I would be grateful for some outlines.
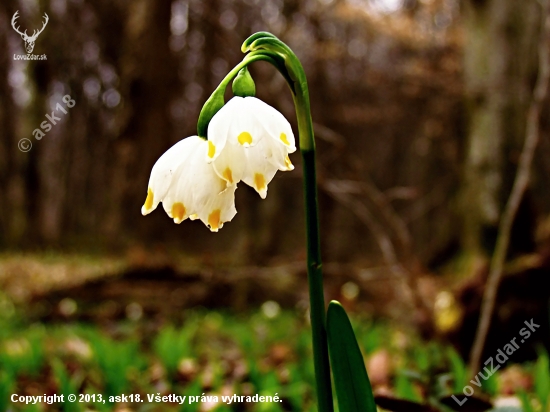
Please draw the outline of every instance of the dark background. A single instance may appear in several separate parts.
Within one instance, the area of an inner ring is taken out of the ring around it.
[[[248,0],[106,1],[77,0],[25,1],[3,0],[0,5],[0,248],[5,263],[0,277],[6,290],[14,279],[24,279],[24,263],[37,253],[74,254],[128,258],[134,266],[149,266],[158,260],[193,258],[203,266],[262,268],[305,260],[304,218],[298,153],[292,156],[296,171],[277,174],[264,201],[242,183],[237,193],[237,217],[218,234],[212,234],[199,222],[186,222],[176,227],[161,209],[146,218],[140,215],[150,171],[157,158],[178,140],[195,133],[199,110],[222,78],[242,57],[239,46],[251,33],[267,29],[288,44],[301,60],[308,76],[317,141],[323,252],[328,277],[335,276],[333,298],[345,280],[365,281],[390,273],[399,263],[412,275],[411,290],[432,309],[444,273],[451,284],[461,281],[455,294],[475,321],[501,214],[512,185],[525,134],[527,113],[538,72],[538,41],[541,24],[541,4],[532,0],[409,0],[386,2],[379,0],[346,0],[268,1]],[[533,165],[532,180],[514,225],[509,257],[515,264],[506,274],[521,277],[534,269],[537,281],[548,279],[550,220],[548,105],[545,101],[541,137]],[[286,115],[296,131],[292,100],[282,78],[266,63],[257,63],[251,68],[260,97]],[[37,39],[34,54],[47,54],[47,61],[17,61],[12,56],[24,52],[22,39],[9,24],[17,9],[22,30],[40,27],[44,11],[51,20]],[[31,134],[67,93],[77,104],[39,141]],[[526,300],[532,299],[536,283],[525,280],[521,285]],[[534,313],[547,314],[544,285]],[[32,149],[26,154],[17,149],[21,138],[31,139]],[[507,307],[511,313],[526,306],[523,301]]]

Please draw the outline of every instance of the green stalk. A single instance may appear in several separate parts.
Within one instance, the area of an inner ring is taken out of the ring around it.
[[[314,136],[307,81],[302,65],[290,48],[271,33],[259,32],[247,38],[241,49],[244,53],[249,52],[240,63],[233,68],[223,80],[204,105],[199,116],[198,127],[198,135],[206,140],[208,124],[217,111],[224,105],[224,94],[227,86],[240,70],[253,62],[262,60],[270,63],[283,75],[292,92],[297,117],[300,149],[303,161],[304,191],[306,222],[307,252],[307,266],[310,302],[310,313],[317,399],[319,412],[333,412],[333,401],[326,324],[326,315],[323,284],[318,211]]]
[[[318,208],[317,199],[315,156],[315,150],[302,150],[304,181],[304,193],[306,212],[306,229],[308,253],[307,258],[307,264],[310,304],[310,316],[312,328],[312,337],[317,395],[319,406],[319,411],[326,412],[333,412],[333,405],[327,338],[321,255],[320,257]]]
[[[317,191],[314,135],[310,107],[309,95],[305,73],[299,60],[289,47],[271,34],[263,32],[254,34],[245,41],[242,48],[243,52],[250,51],[256,52],[263,51],[280,56],[282,61],[276,59],[276,67],[286,79],[293,94],[298,126],[300,149],[303,161],[304,191],[306,222],[307,252],[307,266],[310,302],[310,312],[318,409],[321,412],[333,412],[333,402],[326,328],[324,292],[323,285],[319,225]]]
[[[295,103],[298,125],[300,144],[300,150],[303,162],[303,182],[306,220],[307,256],[307,266],[310,302],[310,313],[315,372],[319,411],[326,412],[333,411],[333,404],[325,313],[325,307],[323,283],[318,210],[315,153],[315,148],[312,121],[309,106],[309,98],[306,90],[301,96],[295,95]]]

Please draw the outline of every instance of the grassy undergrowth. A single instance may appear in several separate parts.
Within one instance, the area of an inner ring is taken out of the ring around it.
[[[29,324],[15,315],[0,317],[0,411],[273,411],[314,411],[314,381],[308,322],[304,314],[275,310],[273,302],[265,308],[245,315],[201,310],[189,310],[180,324],[142,320],[106,323],[100,326],[86,323],[54,324]],[[433,398],[460,392],[468,380],[463,360],[450,346],[435,341],[425,342],[398,327],[355,316],[353,320],[375,390],[400,398],[423,403]],[[548,356],[542,351],[538,361],[523,365],[508,365],[476,389],[476,394],[495,400],[508,394],[524,405],[504,411],[548,412],[548,394],[550,390]],[[27,396],[76,394],[84,402],[28,405],[10,402],[12,394]],[[279,396],[281,403],[222,402],[222,396]],[[148,402],[148,396],[170,396],[197,396],[197,402],[180,404],[169,398],[161,402]],[[507,382],[512,369],[517,384],[523,378],[525,383],[510,386]],[[123,394],[134,398],[115,398]],[[218,402],[206,402],[218,397]]]

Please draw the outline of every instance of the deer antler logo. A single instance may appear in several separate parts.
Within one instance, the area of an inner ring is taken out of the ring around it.
[[[39,30],[34,30],[33,35],[28,37],[27,32],[28,31],[22,32],[16,26],[16,20],[18,19],[19,15],[18,16],[19,11],[16,11],[12,18],[11,24],[14,30],[19,34],[20,34],[25,43],[25,47],[28,54],[32,53],[35,45],[35,42],[39,34],[43,31],[49,20],[48,14],[44,13],[44,20],[42,28]]]

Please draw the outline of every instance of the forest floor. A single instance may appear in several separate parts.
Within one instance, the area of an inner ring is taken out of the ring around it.
[[[21,411],[305,411],[315,411],[312,361],[305,281],[300,262],[269,268],[230,268],[219,262],[207,264],[188,258],[168,262],[161,259],[144,265],[141,256],[127,256],[120,258],[49,255],[6,255],[0,257],[0,410]],[[343,301],[350,313],[355,330],[381,410],[408,411],[490,410],[547,412],[549,407],[550,375],[547,353],[540,349],[538,358],[521,364],[508,362],[488,379],[478,379],[479,385],[470,383],[463,359],[448,341],[436,335],[422,338],[412,323],[398,321],[402,309],[391,312],[392,300],[383,309],[365,294],[360,280],[353,281],[329,268],[328,294]],[[82,402],[26,405],[9,401],[13,393],[25,396],[76,394]],[[277,396],[280,402],[253,402],[255,396]],[[380,291],[400,285],[391,279],[380,286]],[[170,395],[188,396],[182,406],[173,398],[161,398]],[[468,385],[475,393],[462,403]],[[228,401],[234,395],[251,397],[248,403],[244,397]],[[391,295],[381,294],[380,300],[387,299]],[[133,398],[116,398],[123,393]]]

